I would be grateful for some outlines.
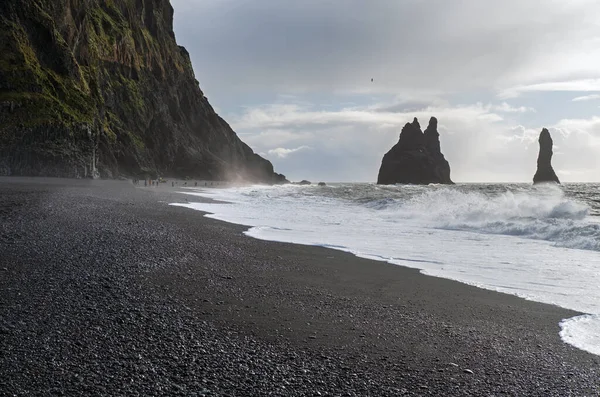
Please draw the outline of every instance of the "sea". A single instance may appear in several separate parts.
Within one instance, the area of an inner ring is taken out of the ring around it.
[[[585,314],[561,320],[559,330],[563,342],[600,356],[600,184],[569,183],[561,185],[503,184],[416,185],[397,185],[383,186],[370,183],[337,183],[324,186],[311,185],[247,186],[218,189],[183,189],[191,196],[188,203],[172,204],[206,212],[208,217],[232,223],[248,226],[247,235],[257,239],[327,247],[352,253],[362,257],[418,269],[425,274],[454,280],[464,283],[574,310]],[[212,199],[218,202],[195,202],[193,196]]]

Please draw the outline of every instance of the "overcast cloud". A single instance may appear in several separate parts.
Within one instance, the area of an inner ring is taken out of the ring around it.
[[[542,127],[548,127],[555,141],[554,167],[563,181],[600,181],[600,124],[600,23],[600,2],[589,0],[556,1],[518,0],[493,1],[481,0],[329,0],[304,0],[300,2],[273,0],[174,0],[176,39],[190,51],[197,78],[207,97],[247,144],[273,162],[277,170],[294,180],[303,179],[333,181],[374,181],[383,155],[396,143],[402,125],[418,116],[423,127],[431,115],[439,118],[442,149],[451,165],[454,181],[530,181],[535,170],[538,135]]]

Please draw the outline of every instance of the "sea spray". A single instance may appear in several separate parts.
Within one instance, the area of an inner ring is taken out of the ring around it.
[[[564,185],[560,187],[521,185],[458,185],[450,188],[442,186],[378,186],[367,184],[341,184],[322,187],[288,185],[273,187],[259,186],[192,192],[197,195],[231,203],[191,203],[179,205],[212,213],[210,217],[249,226],[246,234],[259,239],[329,247],[350,252],[359,256],[419,269],[426,274],[442,277],[590,314],[585,321],[576,318],[563,321],[561,335],[565,341],[588,351],[597,352],[600,347],[590,335],[600,334],[600,257],[598,216],[598,185]]]
[[[461,230],[485,233],[509,235],[549,241],[561,247],[595,250],[600,251],[600,224],[584,222],[590,211],[589,205],[566,197],[564,193],[559,187],[537,186],[530,190],[513,192],[508,190],[503,193],[491,196],[480,192],[466,192],[447,188],[432,190],[413,196],[407,201],[388,199],[382,199],[370,204],[371,209],[393,211],[396,216],[408,219],[421,219],[428,227],[452,230]]]

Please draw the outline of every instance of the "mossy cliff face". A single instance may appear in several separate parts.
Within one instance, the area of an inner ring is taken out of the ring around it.
[[[39,175],[75,177],[133,175],[186,176],[211,179],[241,179],[265,182],[281,182],[284,177],[274,173],[271,163],[256,154],[238,138],[226,122],[216,114],[198,86],[187,51],[176,43],[173,31],[173,10],[168,0],[1,0],[0,5],[0,175]]]

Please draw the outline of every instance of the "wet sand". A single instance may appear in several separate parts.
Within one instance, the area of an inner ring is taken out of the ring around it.
[[[484,395],[591,396],[600,394],[600,358],[566,345],[559,339],[559,321],[578,313],[421,274],[417,271],[323,248],[261,241],[243,236],[244,227],[204,218],[199,212],[166,204],[200,199],[176,193],[178,188],[137,188],[127,182],[0,177],[0,395],[298,395],[415,395],[480,396]]]

